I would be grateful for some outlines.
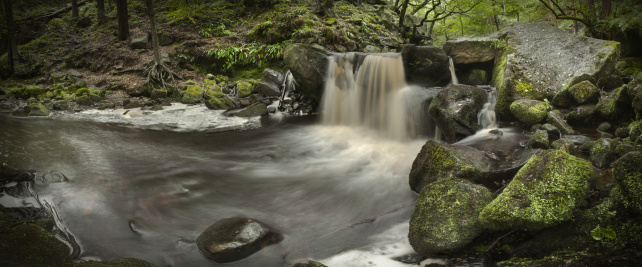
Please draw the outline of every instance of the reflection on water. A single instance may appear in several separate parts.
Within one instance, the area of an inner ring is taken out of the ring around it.
[[[379,138],[373,133],[341,126],[323,126],[311,124],[306,118],[291,118],[277,126],[237,132],[210,133],[161,131],[111,125],[77,118],[72,120],[0,117],[0,160],[13,166],[45,172],[53,170],[66,174],[69,182],[34,185],[41,198],[56,205],[67,226],[76,236],[83,249],[81,257],[107,259],[126,257],[138,257],[162,266],[211,266],[216,264],[202,256],[193,242],[200,233],[212,223],[227,217],[242,216],[258,219],[282,231],[285,238],[281,243],[270,246],[243,260],[225,265],[232,266],[288,266],[309,258],[334,263],[342,259],[335,254],[359,247],[365,254],[390,255],[407,251],[407,223],[415,197],[408,187],[407,176],[414,159],[424,141],[397,142]],[[394,253],[376,252],[385,241],[396,249]],[[379,266],[387,266],[384,260]]]

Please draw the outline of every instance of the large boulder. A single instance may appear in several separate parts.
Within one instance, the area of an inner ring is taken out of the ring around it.
[[[413,213],[411,217],[408,238],[414,250],[421,255],[427,256],[435,253],[446,252],[458,249],[468,244],[483,231],[478,221],[478,216],[481,211],[493,198],[492,193],[486,188],[480,185],[473,184],[464,180],[443,180],[431,184],[423,188],[416,201]]]
[[[589,81],[583,81],[568,88],[568,93],[579,105],[593,103],[597,103],[598,99],[600,95],[599,90],[596,86]]]
[[[266,96],[277,96],[277,97],[281,95],[281,91],[280,89],[283,83],[284,76],[281,72],[270,69],[264,69],[261,79],[258,86],[255,90],[258,93],[260,93]]]
[[[578,36],[564,31],[545,23],[533,23],[531,24],[517,24],[503,29],[490,37],[499,40],[504,37],[508,48],[504,50],[496,63],[491,84],[498,88],[498,96],[497,111],[500,115],[510,117],[509,107],[513,100],[522,98],[537,99],[552,99],[555,94],[566,86],[571,86],[589,78],[598,82],[597,86],[602,86],[599,81],[605,81],[614,71],[619,51],[619,43]]]
[[[284,62],[291,72],[297,82],[298,87],[305,95],[314,99],[320,102],[324,86],[328,64],[328,59],[329,53],[319,46],[304,44],[290,44],[284,51]]]
[[[408,83],[425,87],[444,86],[451,82],[451,76],[449,68],[449,59],[445,52],[440,48],[432,46],[425,46],[405,45],[401,53],[404,65],[404,69]]]
[[[464,64],[486,62],[494,60],[499,51],[497,49],[495,44],[498,40],[487,37],[477,37],[473,38],[463,37],[446,41],[443,46],[443,49],[448,56],[452,58],[455,64]]]
[[[536,150],[524,149],[519,144],[525,140],[500,133],[476,137],[477,142],[467,142],[463,145],[458,144],[444,145],[432,140],[426,142],[413,162],[409,177],[409,184],[411,189],[418,193],[427,185],[440,180],[463,179],[493,187],[504,179],[510,179],[532,156]]]
[[[546,150],[537,154],[518,172],[514,178],[501,194],[483,209],[479,218],[481,223],[490,229],[498,230],[509,229],[529,229],[536,230],[559,224],[570,219],[576,209],[583,201],[587,194],[593,175],[593,168],[591,163],[583,159],[578,158],[560,150]]]
[[[211,225],[197,238],[196,243],[199,249],[207,258],[219,263],[233,262],[247,257],[264,247],[282,241],[282,236],[270,227],[259,221],[253,219],[247,218],[234,217],[221,220]]]
[[[630,201],[632,206],[639,211],[642,211],[642,164],[642,152],[638,151],[630,152],[614,162],[613,174]]]
[[[145,35],[136,36],[131,39],[131,48],[134,49],[147,49],[148,44],[149,40],[149,34],[143,34]]]
[[[441,90],[433,100],[429,107],[429,112],[433,120],[442,132],[446,141],[451,143],[473,134],[482,128],[478,121],[477,115],[487,100],[487,95],[485,91],[476,87],[467,85],[451,85]]]

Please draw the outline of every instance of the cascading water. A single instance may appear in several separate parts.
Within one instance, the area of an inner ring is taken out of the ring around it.
[[[330,56],[328,60],[328,74],[321,103],[321,120],[323,124],[357,126],[372,129],[389,138],[397,140],[404,140],[424,134],[422,122],[428,121],[424,118],[422,106],[428,97],[427,93],[420,88],[406,85],[403,63],[400,54],[366,55],[360,65],[359,60],[364,54],[348,53],[347,54]]]
[[[454,63],[452,59],[452,58],[449,57],[449,68],[451,75],[451,83],[456,85],[459,84],[457,77],[455,73]]]

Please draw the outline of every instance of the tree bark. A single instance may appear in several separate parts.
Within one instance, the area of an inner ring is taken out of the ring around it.
[[[149,14],[150,20],[150,24],[152,40],[153,50],[154,56],[154,60],[157,64],[161,64],[160,50],[159,49],[158,38],[156,29],[155,14],[152,0],[146,0],[147,7]]]
[[[12,0],[4,0],[4,5],[7,27],[7,36],[9,47],[8,53],[9,65],[9,72],[12,74],[15,68],[15,66],[19,60],[16,41],[15,36],[15,26],[13,18]]]
[[[407,9],[410,0],[403,0],[399,16],[399,29],[401,30],[402,38],[406,38],[407,37],[406,30],[404,26],[404,22]]]
[[[104,0],[96,0],[97,6],[97,19],[99,24],[103,23],[105,20],[105,9]]]
[[[610,17],[611,9],[611,0],[602,0],[602,4],[600,18],[604,20],[609,18]]]
[[[118,39],[122,41],[122,40],[126,40],[129,36],[128,12],[127,9],[127,0],[116,0],[117,11],[118,25]]]
[[[78,6],[77,0],[71,0],[72,8],[72,18],[78,18],[79,15]]]

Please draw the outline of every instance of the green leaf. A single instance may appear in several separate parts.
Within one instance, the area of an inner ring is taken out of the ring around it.
[[[611,239],[615,239],[616,237],[616,233],[612,230],[608,228],[603,228],[598,225],[597,227],[590,232],[591,237],[595,240]]]

